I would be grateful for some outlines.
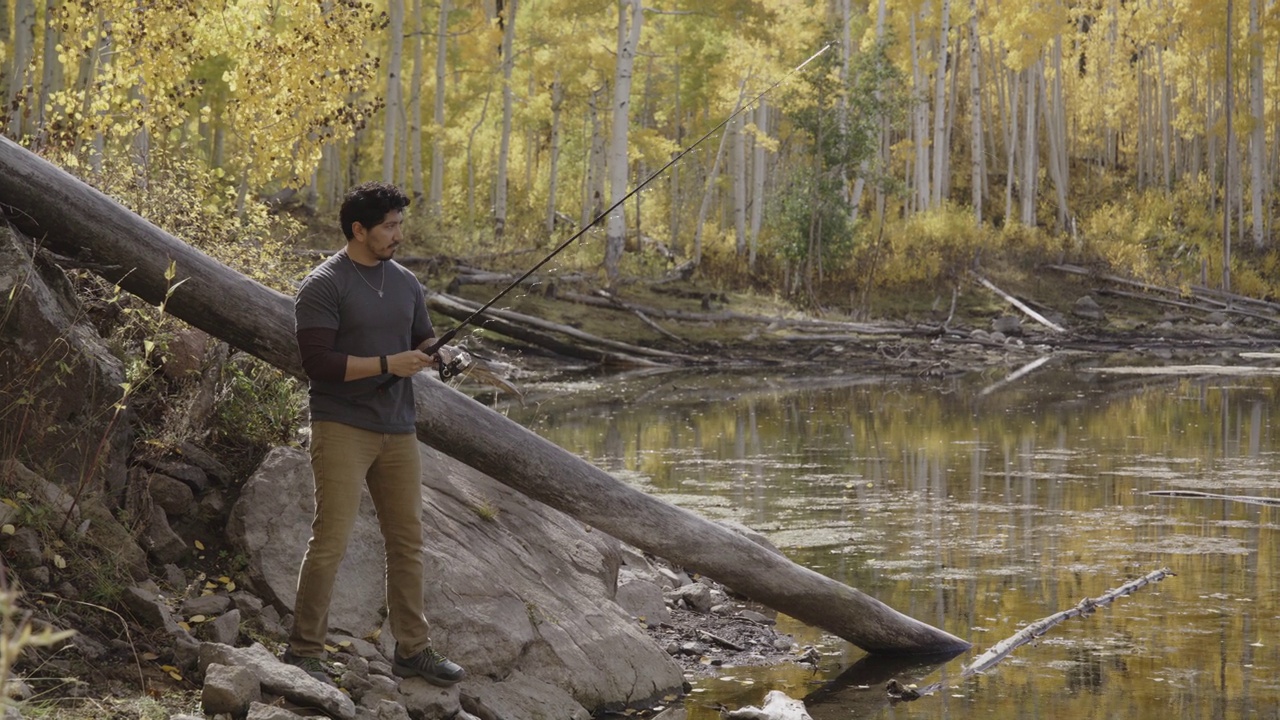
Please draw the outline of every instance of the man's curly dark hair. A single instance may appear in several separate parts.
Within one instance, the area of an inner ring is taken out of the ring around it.
[[[353,224],[358,222],[367,229],[374,227],[380,224],[388,213],[397,210],[401,210],[410,204],[410,198],[394,185],[381,182],[366,182],[351,189],[345,197],[340,210],[340,223],[345,237],[349,240],[354,238]]]

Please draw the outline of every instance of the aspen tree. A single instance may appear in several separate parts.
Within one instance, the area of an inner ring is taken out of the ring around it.
[[[389,183],[395,182],[395,164],[398,133],[401,129],[403,108],[403,85],[401,73],[402,67],[404,31],[405,0],[387,0],[389,12],[389,25],[387,30],[389,45],[386,80],[382,166],[382,180]]]
[[[448,23],[451,0],[440,0],[439,14],[437,19],[435,81],[433,104],[432,147],[432,158],[428,204],[431,214],[435,217],[440,217],[442,210],[444,163],[443,139],[445,118],[445,92],[448,31]]]
[[[1260,0],[1249,0],[1250,94],[1251,117],[1250,154],[1252,227],[1251,232],[1253,245],[1259,249],[1265,247],[1266,223],[1264,212],[1265,162],[1266,145],[1265,140],[1266,119],[1264,115],[1263,48],[1260,18]]]
[[[32,0],[16,0],[14,12],[14,35],[12,57],[9,74],[9,87],[5,103],[5,111],[10,113],[7,134],[14,138],[21,138],[24,131],[24,121],[29,109],[28,104],[18,102],[19,96],[30,93],[30,68],[35,40],[36,10]]]
[[[618,203],[628,193],[630,106],[635,54],[640,39],[643,20],[643,0],[618,0],[617,56],[614,76],[611,127],[608,157],[608,167],[610,190],[610,205]],[[607,218],[605,259],[604,266],[610,285],[617,281],[625,237],[625,209],[619,205]]]
[[[942,0],[940,20],[941,27],[937,51],[937,69],[935,75],[932,182],[930,193],[929,208],[940,206],[946,185],[945,177],[948,172],[949,143],[946,142],[947,108],[946,78],[949,65],[950,0]]]
[[[766,140],[768,136],[769,128],[767,99],[763,98],[758,103],[754,113],[755,119],[753,127],[753,157],[751,215],[750,223],[748,267],[754,271],[765,201],[766,167]]]
[[[423,0],[410,0],[413,9],[412,18],[413,31],[412,35],[413,67],[410,85],[410,122],[409,127],[411,166],[411,183],[413,199],[420,204],[426,197],[423,162],[422,143],[422,100],[425,55],[423,37],[425,32],[423,6]]]
[[[969,77],[970,105],[969,109],[971,126],[970,139],[971,201],[976,223],[981,224],[983,220],[983,200],[985,193],[985,180],[983,172],[984,149],[983,144],[982,103],[979,69],[980,63],[980,37],[978,31],[978,11],[977,0],[970,0],[969,9],[970,60]]]
[[[556,204],[559,179],[559,167],[561,152],[561,119],[565,96],[565,88],[561,78],[561,72],[556,70],[551,90],[551,104],[552,118],[549,145],[549,170],[545,228],[549,236],[555,229],[557,211]]]
[[[512,76],[514,65],[514,40],[518,0],[505,0],[502,11],[503,35],[501,50],[502,58],[502,123],[498,154],[494,208],[494,234],[496,239],[501,240],[504,236],[507,217],[508,193],[508,168],[510,152],[513,105]]]

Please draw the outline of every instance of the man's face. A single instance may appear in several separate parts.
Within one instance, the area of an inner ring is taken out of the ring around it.
[[[385,215],[381,223],[370,228],[365,228],[358,222],[353,225],[353,230],[356,240],[363,242],[376,259],[383,261],[391,259],[403,240],[402,232],[403,216],[403,211],[398,209],[389,212]]]

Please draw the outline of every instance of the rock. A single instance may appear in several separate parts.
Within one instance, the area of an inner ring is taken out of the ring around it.
[[[639,579],[633,579],[618,586],[615,597],[617,603],[634,617],[642,620],[651,628],[670,621],[671,615],[665,603],[662,590],[654,583]]]
[[[245,720],[301,720],[301,716],[281,707],[264,704],[260,702],[253,702],[250,706]]]
[[[196,328],[187,327],[178,331],[170,338],[164,353],[161,370],[165,376],[173,380],[181,380],[200,373],[204,365],[209,336],[204,332]]]
[[[665,597],[674,601],[683,600],[690,608],[703,613],[709,612],[714,602],[714,598],[711,588],[701,583],[691,583],[691,584],[676,588],[665,593]]]
[[[176,564],[170,563],[164,565],[162,571],[165,584],[172,590],[180,592],[186,587],[187,581],[184,571]]]
[[[218,615],[227,611],[232,605],[232,598],[223,594],[210,594],[187,599],[182,603],[181,608],[182,613],[187,616],[198,615]]]
[[[580,522],[551,509],[428,447],[422,445],[427,615],[432,624],[434,647],[466,667],[470,678],[520,676],[526,688],[544,682],[546,693],[566,693],[578,707],[600,708],[618,702],[639,703],[681,687],[684,677],[677,666],[610,597],[608,561]],[[271,607],[293,607],[297,572],[309,536],[313,498],[310,462],[298,449],[280,448],[271,452],[245,484],[228,520],[228,540],[248,558],[247,585]],[[367,492],[362,494],[360,513],[336,582],[330,613],[330,633],[362,638],[383,627],[384,560],[381,537]],[[499,511],[494,519],[484,519],[474,511],[480,502]],[[394,641],[389,632],[380,633],[381,651],[386,654]],[[370,674],[379,672],[371,658]]]
[[[207,666],[205,670],[205,679],[201,695],[202,707],[206,714],[227,713],[238,717],[248,712],[251,703],[259,701],[261,697],[261,688],[252,671],[243,667],[228,666],[215,663]]]
[[[812,720],[811,716],[807,711],[803,702],[790,697],[781,691],[771,690],[765,696],[764,705],[760,708],[749,706],[736,710],[731,711],[723,716],[729,720]]]
[[[19,527],[13,535],[9,536],[0,535],[0,547],[3,547],[7,562],[17,569],[29,569],[41,566],[44,562],[43,543],[38,533],[32,527]]]
[[[212,642],[235,646],[239,638],[240,633],[241,613],[237,610],[232,610],[201,626],[207,634],[207,639]]]
[[[412,717],[423,718],[452,718],[460,709],[459,686],[441,687],[435,686],[420,678],[414,677],[402,680],[399,686],[400,701]]]
[[[1020,318],[1012,315],[1003,315],[993,320],[992,325],[992,329],[994,333],[1001,333],[1006,336],[1015,336],[1023,334],[1023,326]]]
[[[1105,320],[1106,316],[1104,311],[1091,296],[1085,295],[1077,299],[1073,305],[1071,313],[1078,317],[1093,320]]]
[[[1204,319],[1205,323],[1213,325],[1223,325],[1229,323],[1229,317],[1226,313],[1219,311],[1215,311],[1208,314]]]
[[[49,481],[42,476],[32,471],[20,462],[11,459],[4,462],[0,470],[0,477],[6,478],[6,484],[11,483],[32,495],[32,504],[45,507],[60,520],[69,517],[72,525],[80,523],[80,509],[74,498],[56,484]]]
[[[989,341],[995,343],[1005,343],[1008,337],[1002,332],[995,331],[991,333],[988,337]]]
[[[399,703],[383,699],[372,707],[359,709],[365,712],[357,715],[360,720],[410,720],[410,715],[406,707]],[[465,714],[460,710],[452,716],[456,720]]]
[[[30,468],[49,468],[44,478],[63,488],[77,487],[84,479],[80,474],[91,457],[96,471],[87,482],[90,490],[106,489],[109,493],[122,492],[127,483],[126,461],[132,439],[127,410],[122,417],[113,408],[121,397],[125,375],[123,365],[91,325],[75,320],[85,315],[63,271],[51,262],[33,259],[30,241],[0,226],[0,296],[9,299],[0,328],[0,377],[7,379],[0,389],[0,407],[10,407],[25,394],[39,395],[39,402],[26,405],[24,412],[0,413],[0,437],[23,438],[17,447],[5,448]]]
[[[195,495],[202,495],[208,488],[210,483],[207,475],[204,470],[195,465],[184,462],[169,460],[143,460],[142,464],[153,471],[180,481],[188,486]]]
[[[740,611],[739,616],[750,621],[766,625],[776,625],[776,618],[768,616],[762,613],[748,609]]]
[[[165,475],[158,473],[148,473],[146,480],[148,490],[153,501],[163,509],[169,517],[184,516],[192,507],[194,503],[194,494],[187,484]]]
[[[219,664],[245,668],[255,675],[263,690],[282,697],[298,705],[319,708],[336,720],[355,720],[355,703],[338,689],[313,678],[299,667],[282,663],[264,647],[257,643],[247,648],[235,648],[225,645],[207,642],[200,645],[199,666],[203,669],[215,664]]]
[[[125,589],[121,596],[121,601],[127,610],[140,625],[147,629],[166,628],[171,624],[173,628],[180,629],[172,619],[167,608],[158,601],[154,593],[146,589],[136,586]]]
[[[34,692],[31,687],[21,677],[11,677],[4,682],[3,693],[6,698],[17,701],[24,701],[29,699],[33,696]]]
[[[158,563],[175,563],[186,557],[188,550],[185,542],[171,528],[164,510],[158,506],[153,506],[151,516],[144,539],[147,545],[148,555]]]
[[[245,591],[237,591],[230,594],[231,601],[234,607],[241,612],[244,617],[251,619],[258,617],[262,613],[264,606],[263,601],[259,598]]]
[[[207,477],[220,484],[225,485],[232,481],[232,473],[225,465],[203,449],[188,441],[182,441],[176,449],[178,453],[189,463],[199,468],[205,472]]]
[[[393,700],[398,702],[400,698],[398,681],[385,675],[377,674],[370,674],[364,679],[368,684],[359,698],[359,702],[362,707],[370,708],[375,707],[383,700]]]
[[[466,692],[491,712],[491,717],[517,719],[553,718],[557,720],[587,720],[592,715],[567,692],[518,671],[498,682],[494,682],[488,678],[468,678]],[[613,708],[620,707],[620,700],[613,704]]]
[[[658,571],[663,581],[661,584],[665,587],[674,588],[678,588],[689,584],[693,581],[685,572],[665,567],[659,567]]]
[[[789,636],[780,636],[775,638],[772,644],[775,650],[782,651],[791,651],[794,647],[794,640]]]

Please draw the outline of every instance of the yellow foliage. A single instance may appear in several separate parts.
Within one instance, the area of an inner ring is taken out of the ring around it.
[[[127,157],[108,157],[101,173],[84,178],[134,212],[183,241],[262,283],[287,293],[293,293],[293,283],[306,269],[306,263],[292,253],[293,241],[301,232],[301,226],[291,218],[273,214],[265,204],[250,200],[238,211],[236,189],[220,170],[210,170],[200,160],[189,155],[156,151],[151,154],[148,165],[140,166]],[[87,164],[74,162],[71,154],[52,157],[53,161],[74,171],[88,172]]]

